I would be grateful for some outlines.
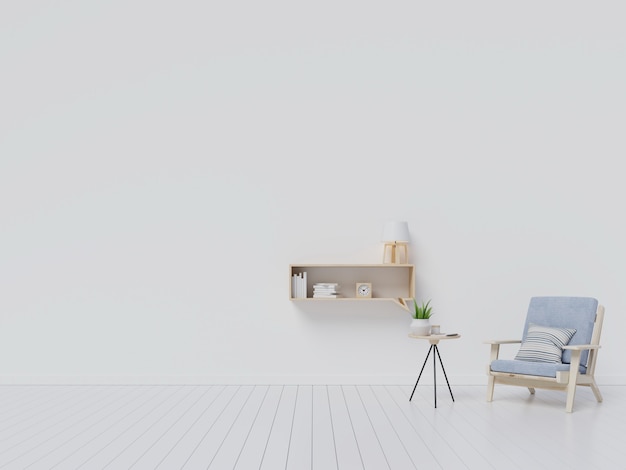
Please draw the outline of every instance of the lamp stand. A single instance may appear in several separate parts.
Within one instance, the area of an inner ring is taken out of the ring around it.
[[[383,257],[383,264],[404,264],[408,263],[408,243],[404,242],[385,242],[384,246]],[[391,250],[390,257],[390,261],[386,261],[387,257],[387,250],[389,247]],[[401,256],[400,250],[403,249],[404,253],[404,260],[405,261],[401,262]]]

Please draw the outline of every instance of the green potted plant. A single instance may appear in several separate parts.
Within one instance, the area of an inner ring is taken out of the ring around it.
[[[420,304],[413,298],[414,310],[412,313],[412,321],[410,326],[411,334],[419,336],[426,336],[430,334],[430,319],[433,314],[431,305],[430,304],[431,300],[429,300]]]

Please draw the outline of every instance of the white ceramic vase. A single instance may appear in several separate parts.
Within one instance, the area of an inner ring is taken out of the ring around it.
[[[426,336],[430,335],[430,329],[431,327],[429,319],[412,319],[410,327],[411,334],[421,336]]]

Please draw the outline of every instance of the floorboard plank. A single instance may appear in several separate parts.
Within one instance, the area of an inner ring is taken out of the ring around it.
[[[286,465],[286,470],[303,470],[312,468],[312,416],[313,410],[312,406],[313,386],[298,386],[290,440]]]
[[[328,390],[327,386],[313,386],[312,408],[313,412],[312,427],[312,469],[317,470],[326,470],[337,469],[337,454],[335,444],[335,439],[328,397]]]

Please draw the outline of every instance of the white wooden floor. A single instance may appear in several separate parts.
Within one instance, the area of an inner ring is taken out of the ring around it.
[[[369,469],[378,470],[443,469],[626,469],[624,437],[626,433],[626,386],[601,386],[605,401],[597,405],[590,390],[579,389],[573,414],[564,413],[565,393],[539,390],[532,397],[525,388],[496,386],[495,401],[486,404],[484,386],[453,386],[454,404],[446,386],[438,387],[438,408],[434,408],[432,385],[419,385],[412,402],[407,401],[413,386],[300,386],[230,385],[208,386],[15,386],[0,386],[0,469],[183,469]]]

